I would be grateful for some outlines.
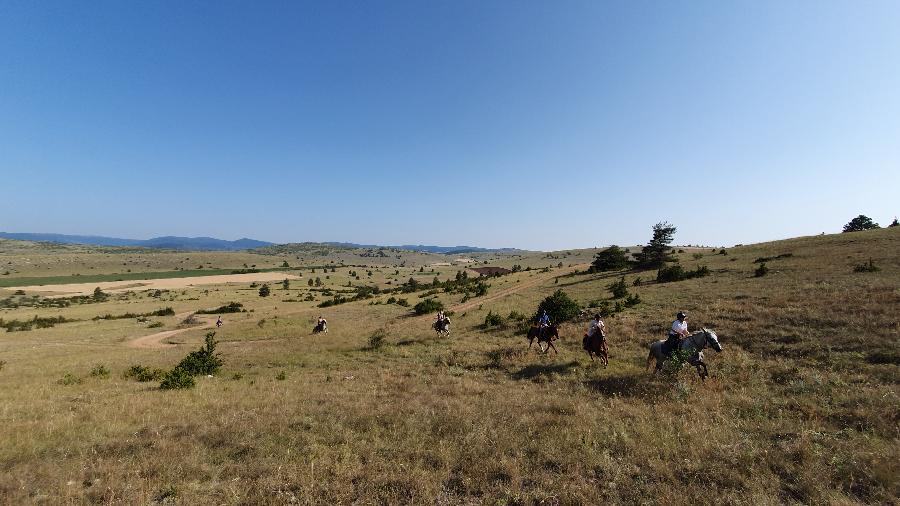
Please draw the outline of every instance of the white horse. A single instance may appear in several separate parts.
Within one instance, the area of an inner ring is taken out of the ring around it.
[[[708,376],[708,370],[704,361],[703,350],[708,345],[713,348],[716,352],[721,352],[722,348],[715,333],[709,329],[703,328],[702,330],[694,332],[688,337],[680,341],[679,351],[680,350],[689,354],[688,362],[697,369],[698,373],[703,380]],[[663,353],[663,344],[666,340],[659,340],[650,344],[647,362],[648,370],[650,370],[651,363],[655,358],[656,364],[655,371],[659,371],[662,367],[664,362],[667,358]]]

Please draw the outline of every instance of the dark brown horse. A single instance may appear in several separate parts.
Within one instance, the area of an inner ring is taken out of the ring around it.
[[[549,326],[544,328],[533,326],[529,329],[527,336],[529,340],[529,349],[531,349],[535,339],[537,339],[539,348],[546,353],[552,347],[557,354],[559,354],[552,341],[559,339],[559,335],[558,328],[554,323]],[[542,348],[540,343],[547,343],[546,347]]]
[[[588,353],[592,361],[594,360],[594,355],[596,354],[604,366],[608,366],[608,348],[606,336],[598,330],[591,336],[585,335],[583,338],[583,347]]]

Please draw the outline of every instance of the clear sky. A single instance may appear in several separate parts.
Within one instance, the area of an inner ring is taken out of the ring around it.
[[[665,220],[677,225],[676,243],[718,246],[837,231],[852,218],[863,213],[885,226],[900,210],[900,7],[899,1],[413,1],[363,2],[17,1],[0,0],[0,231],[49,232],[143,238],[164,235],[247,237],[277,242],[340,241],[386,244],[414,243],[548,249],[646,243],[654,223]]]

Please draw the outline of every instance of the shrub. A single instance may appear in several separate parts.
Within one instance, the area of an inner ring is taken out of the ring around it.
[[[259,293],[258,291],[260,297],[268,297],[270,294],[270,289],[268,285],[267,284],[263,284],[259,289]]]
[[[108,378],[111,372],[102,364],[97,364],[90,372],[90,376],[93,377],[104,378]]]
[[[632,285],[636,287],[641,286],[642,282],[642,281],[641,277],[636,277],[638,278],[635,278],[632,284]]]
[[[290,280],[286,278],[282,281],[282,285],[284,290],[288,290],[290,287]]]
[[[230,302],[229,304],[221,306],[215,309],[207,310],[200,310],[195,313],[199,314],[216,314],[237,313],[241,312],[243,308],[243,304],[236,302]]]
[[[767,267],[765,262],[762,262],[757,268],[754,273],[755,277],[761,277],[766,275],[769,271],[768,267]]]
[[[709,268],[705,266],[699,266],[691,271],[686,271],[678,264],[664,267],[659,270],[657,274],[657,282],[661,283],[685,280],[695,278],[704,277],[710,274]]]
[[[624,302],[625,307],[633,307],[637,305],[641,302],[640,296],[636,294],[632,294],[627,297]]]
[[[160,385],[160,388],[165,390],[172,389],[186,389],[195,387],[195,383],[193,375],[181,368],[177,367],[165,374]]]
[[[895,217],[892,222],[888,225],[888,228],[900,226],[900,221]]]
[[[615,299],[626,297],[628,294],[627,288],[624,276],[620,280],[609,285],[608,284],[608,288],[612,294],[612,298]]]
[[[82,379],[72,374],[67,372],[63,377],[57,381],[58,384],[67,386],[82,383]]]
[[[101,290],[100,287],[96,287],[93,293],[93,298],[95,302],[100,302],[105,301],[108,297],[108,295]]]
[[[881,227],[870,218],[864,215],[860,215],[854,218],[843,227],[843,233],[867,230],[880,228]]]
[[[597,254],[591,266],[596,271],[605,271],[622,269],[628,267],[628,261],[626,253],[616,245],[613,245],[601,251]]]
[[[216,332],[212,331],[206,334],[205,339],[205,346],[196,351],[189,353],[176,367],[176,369],[182,369],[192,375],[211,375],[217,373],[222,365],[222,361],[215,352],[216,342],[214,338]]]
[[[140,382],[157,381],[161,380],[166,375],[166,371],[156,368],[150,368],[139,365],[133,365],[122,375],[126,379],[130,379],[132,378]]]
[[[381,328],[372,333],[368,340],[368,345],[369,349],[374,350],[380,349],[384,344],[386,337],[386,333],[385,329]]]
[[[444,307],[440,301],[436,299],[427,299],[418,303],[414,306],[414,310],[415,314],[420,315],[436,312],[442,310]]]
[[[511,311],[507,317],[509,320],[520,321],[526,319],[526,315],[517,311],[513,310],[514,311]]]
[[[410,305],[409,304],[408,300],[404,298],[401,298],[396,300],[396,304],[403,307],[407,307]]]
[[[171,316],[175,315],[175,311],[170,307],[165,307],[167,308],[160,309],[153,312],[143,316]]]
[[[868,263],[859,264],[854,267],[854,272],[861,273],[872,272],[876,272],[880,270],[880,268],[876,266],[870,257]]]
[[[280,371],[276,374],[275,379],[281,381],[285,380],[287,376],[286,375],[285,371],[281,370],[283,371]]]
[[[163,326],[163,324],[164,323],[156,321],[158,322],[151,322],[148,326],[148,328],[158,328]]]
[[[484,328],[494,327],[503,325],[503,318],[498,314],[496,314],[491,311],[489,311],[485,318],[484,323]]]
[[[561,289],[557,291],[543,300],[539,305],[534,317],[534,320],[546,310],[552,322],[557,323],[561,323],[569,320],[577,316],[580,310],[580,306],[565,293]]]

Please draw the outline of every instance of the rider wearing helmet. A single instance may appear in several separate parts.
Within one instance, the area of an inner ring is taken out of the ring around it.
[[[670,356],[679,346],[681,338],[689,336],[688,328],[686,320],[687,314],[683,311],[679,311],[676,316],[676,318],[673,322],[666,341]]]

